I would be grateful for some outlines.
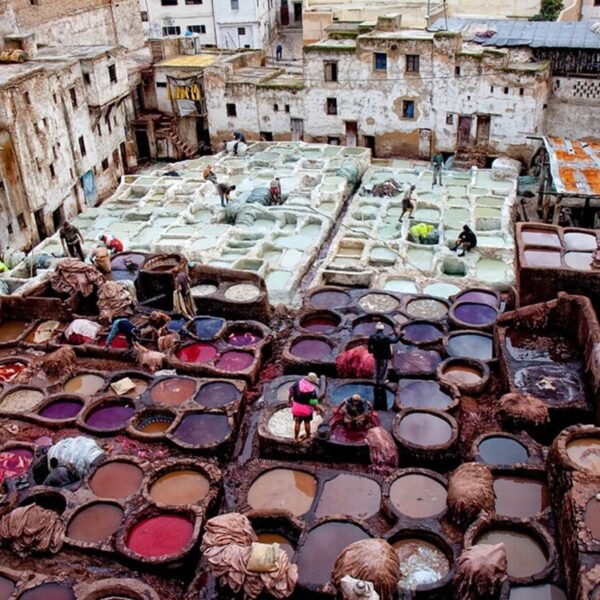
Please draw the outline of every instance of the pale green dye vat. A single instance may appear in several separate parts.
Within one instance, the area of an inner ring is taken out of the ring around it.
[[[425,221],[431,223],[438,223],[440,219],[440,213],[438,210],[425,208],[418,208],[413,214],[413,218],[415,222]]]
[[[467,194],[467,188],[463,186],[449,186],[448,185],[447,190],[449,196],[463,196]]]
[[[292,278],[292,273],[288,271],[280,270],[272,271],[268,273],[265,280],[268,287],[272,289],[286,289],[289,285]]]
[[[161,233],[161,229],[154,227],[145,227],[137,234],[135,238],[135,242],[142,245],[147,245],[157,240]]]
[[[397,239],[400,234],[400,226],[389,226],[387,227],[382,227],[379,231],[379,238],[384,240],[393,239]]]
[[[386,281],[383,287],[383,289],[390,291],[409,294],[418,293],[418,289],[414,281],[409,280],[405,279],[401,279],[391,278]]]
[[[325,202],[321,202],[318,207],[318,210],[327,213],[333,212],[335,208],[335,204],[336,203],[327,201]]]
[[[477,278],[486,282],[499,282],[505,280],[507,277],[507,265],[502,261],[494,259],[481,259],[477,262],[476,269]]]
[[[395,263],[398,256],[394,251],[385,247],[376,247],[372,248],[369,254],[369,258],[372,263],[377,263],[391,265]]]
[[[202,227],[200,233],[205,236],[212,236],[217,237],[230,230],[230,226],[223,224],[207,224]]]
[[[359,257],[350,257],[336,256],[332,262],[332,266],[336,267],[340,267],[353,266],[357,265],[359,261]]]
[[[281,266],[285,269],[293,269],[302,262],[304,254],[298,250],[292,249],[288,249],[282,254],[280,261]]]
[[[168,230],[168,234],[170,235],[186,237],[190,237],[195,234],[198,230],[198,228],[193,226],[187,225],[179,226],[172,227]]]
[[[430,295],[436,297],[446,299],[458,293],[462,289],[457,286],[451,284],[443,283],[435,283],[428,286],[423,290],[424,294]]]
[[[408,248],[406,255],[406,261],[407,265],[423,271],[427,271],[431,270],[433,261],[433,252],[430,250],[422,248]]]
[[[445,211],[444,218],[444,222],[447,228],[461,230],[462,226],[469,223],[470,219],[469,211],[465,209],[459,208],[451,208]]]
[[[157,217],[153,222],[153,226],[163,228],[165,228],[174,223],[176,219],[172,217]]]
[[[270,263],[270,264],[274,264],[278,263],[284,251],[278,250],[266,250],[262,255],[263,259]]]
[[[283,237],[279,237],[274,240],[276,244],[283,248],[305,249],[312,245],[312,239],[306,236],[300,235],[294,235],[296,236]]]
[[[478,235],[478,246],[485,248],[500,248],[506,246],[506,242],[502,236],[496,236]]]
[[[211,238],[203,238],[196,240],[192,243],[191,248],[192,251],[206,250],[212,248],[217,244],[218,240]]]
[[[318,236],[321,230],[321,224],[312,223],[304,226],[299,230],[299,234],[302,235],[313,238]]]
[[[483,207],[490,207],[501,208],[505,202],[504,198],[493,196],[481,196],[476,199],[476,205]]]
[[[268,219],[256,219],[254,222],[253,227],[256,228],[264,230],[270,230],[274,228],[275,226],[275,221]]]
[[[477,206],[475,209],[475,218],[488,218],[501,219],[501,210],[497,208],[486,207],[482,206]]]
[[[450,197],[449,199],[449,203],[451,206],[458,207],[467,207],[469,206],[469,202],[468,198],[460,196],[455,196],[457,197]]]

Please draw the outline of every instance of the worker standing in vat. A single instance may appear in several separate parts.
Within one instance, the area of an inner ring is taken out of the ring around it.
[[[432,189],[437,184],[442,186],[442,178],[443,158],[442,154],[438,153],[438,154],[433,155],[432,159],[433,175]]]
[[[208,164],[203,171],[203,178],[208,181],[212,182],[216,187],[218,184],[216,175],[212,169],[212,164]]]
[[[385,326],[381,321],[376,324],[376,332],[370,336],[368,340],[368,352],[373,355],[375,362],[375,381],[376,385],[381,385],[385,383],[389,360],[393,357],[392,344],[399,342],[399,336],[389,336],[384,332]]]
[[[364,399],[358,394],[354,394],[343,401],[339,407],[338,412],[343,418],[343,421],[346,426],[353,429],[362,429],[365,425],[369,417],[373,412],[373,407],[371,403]]]
[[[271,205],[278,205],[282,204],[281,197],[281,183],[279,177],[275,177],[270,184],[270,191],[272,198]]]
[[[123,334],[127,341],[128,348],[132,347],[135,340],[139,337],[137,328],[133,324],[128,318],[116,317],[112,324],[111,330],[105,342],[105,349],[109,348],[112,342],[118,334]]]
[[[464,225],[463,229],[451,250],[456,252],[459,248],[463,251],[457,256],[463,257],[467,251],[476,247],[477,245],[477,238],[474,232],[470,229],[468,225]]]
[[[318,402],[317,386],[319,382],[319,378],[315,373],[311,372],[305,377],[301,379],[292,385],[289,391],[289,404],[290,404],[294,421],[294,440],[299,441],[301,425],[304,424],[305,434],[305,439],[308,440],[311,436],[311,425],[314,411],[322,412]]]
[[[222,207],[226,207],[228,202],[230,201],[230,196],[231,192],[235,190],[236,186],[221,182],[218,184],[217,188],[219,192]]]
[[[402,212],[399,219],[399,222],[402,223],[404,215],[408,212],[408,216],[409,220],[412,219],[412,215],[415,207],[412,201],[412,194],[416,187],[413,183],[405,193],[402,200]]]
[[[66,220],[60,229],[59,235],[64,253],[73,258],[79,258],[82,262],[85,259],[82,244],[84,243],[84,239],[79,229],[74,226]]]

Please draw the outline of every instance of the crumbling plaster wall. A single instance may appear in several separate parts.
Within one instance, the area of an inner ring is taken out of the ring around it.
[[[292,139],[291,124],[291,118],[305,119],[304,96],[302,90],[296,90],[292,91],[284,88],[264,88],[258,87],[256,90],[260,131],[270,132],[273,136],[273,141],[287,141]],[[273,109],[277,105],[278,110]],[[286,112],[286,106],[290,108]]]

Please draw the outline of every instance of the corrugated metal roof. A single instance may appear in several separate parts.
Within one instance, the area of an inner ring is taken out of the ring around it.
[[[600,49],[600,34],[595,33],[591,28],[593,21],[565,22],[556,22],[490,19],[472,19],[453,17],[447,19],[447,29],[445,19],[439,19],[428,29],[433,32],[447,30],[461,33],[465,39],[487,46],[503,47],[508,46],[528,46],[534,48],[555,48]]]

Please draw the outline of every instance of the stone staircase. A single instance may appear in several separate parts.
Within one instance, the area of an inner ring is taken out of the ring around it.
[[[191,158],[195,155],[195,151],[192,146],[183,140],[182,140],[177,131],[173,118],[167,115],[162,115],[155,132],[157,138],[169,139],[183,158],[187,159]]]

